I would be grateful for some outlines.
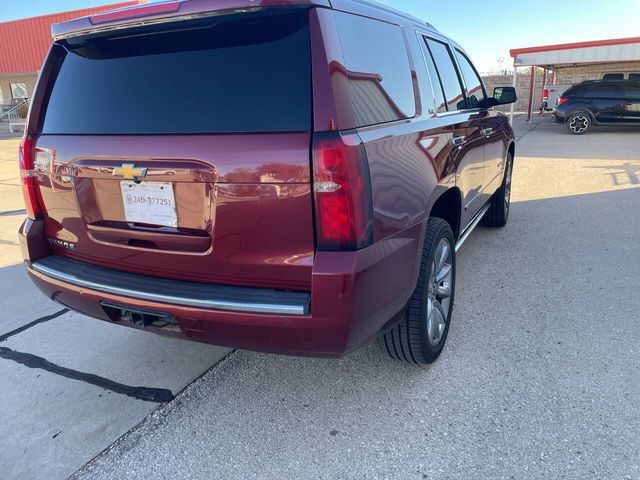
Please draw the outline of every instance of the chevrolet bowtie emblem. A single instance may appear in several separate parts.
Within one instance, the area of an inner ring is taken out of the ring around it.
[[[136,168],[134,164],[125,163],[120,167],[114,168],[112,175],[115,176],[120,176],[126,180],[136,180],[145,176],[148,168]]]

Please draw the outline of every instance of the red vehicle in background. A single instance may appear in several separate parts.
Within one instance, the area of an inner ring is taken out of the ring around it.
[[[391,356],[415,363],[431,363],[442,351],[450,324],[455,290],[455,252],[479,222],[498,228],[507,223],[515,140],[506,118],[491,107],[515,101],[513,88],[497,88],[490,97],[464,50],[426,23],[375,4],[357,0],[239,1],[189,0],[122,9],[53,26],[54,41],[38,81],[20,154],[24,193],[29,217],[19,231],[26,268],[40,290],[56,302],[102,320],[229,347],[295,355],[342,356],[381,334]]]

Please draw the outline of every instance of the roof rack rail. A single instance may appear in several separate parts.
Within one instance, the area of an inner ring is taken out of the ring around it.
[[[430,23],[420,19],[411,15],[378,2],[373,0],[351,0],[360,4],[373,7],[384,11],[412,21],[422,26],[426,26],[430,29],[437,32],[438,30]]]

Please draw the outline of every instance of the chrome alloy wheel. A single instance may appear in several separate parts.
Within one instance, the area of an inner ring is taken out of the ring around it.
[[[582,133],[588,129],[589,125],[589,119],[584,115],[576,115],[571,118],[569,123],[569,127],[571,131],[577,134]]]
[[[453,255],[452,246],[447,238],[442,238],[438,244],[431,267],[431,274],[429,281],[427,296],[427,334],[431,345],[436,346],[443,337],[448,319],[451,296],[451,288]]]

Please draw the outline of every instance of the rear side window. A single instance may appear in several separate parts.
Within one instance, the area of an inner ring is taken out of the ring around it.
[[[423,53],[434,94],[435,108],[436,113],[446,112],[447,108],[441,83],[440,84],[439,76],[431,55],[427,48],[426,44],[426,37],[423,37],[425,41],[422,45]]]
[[[479,108],[481,102],[485,100],[485,94],[483,84],[480,78],[476,72],[470,61],[463,53],[456,49],[455,53],[466,88],[465,92],[467,97],[468,108],[472,109]]]
[[[587,91],[587,88],[583,86],[584,87],[572,87],[565,91],[563,95],[565,96],[578,97],[583,97]]]
[[[67,51],[50,94],[43,125],[43,134],[116,134],[308,131],[311,126],[311,93],[310,46],[307,11],[278,13],[247,13],[168,25],[159,31],[150,27],[95,38],[64,46]]]
[[[600,84],[591,86],[586,89],[586,96],[596,98],[617,98],[623,96],[623,90],[621,86],[617,85]]]
[[[640,85],[625,85],[624,87],[625,97],[631,99],[640,99]]]
[[[462,110],[466,108],[466,104],[461,85],[458,76],[457,71],[450,53],[448,46],[440,42],[426,37],[426,43],[438,70],[440,81],[445,94],[447,109],[451,111]]]
[[[349,85],[350,94],[357,126],[365,126],[415,117],[415,96],[407,49],[402,31],[398,26],[341,12],[335,12],[335,18],[338,29]]]
[[[640,73],[630,73],[628,77],[629,80],[632,81],[636,81],[640,82]]]

